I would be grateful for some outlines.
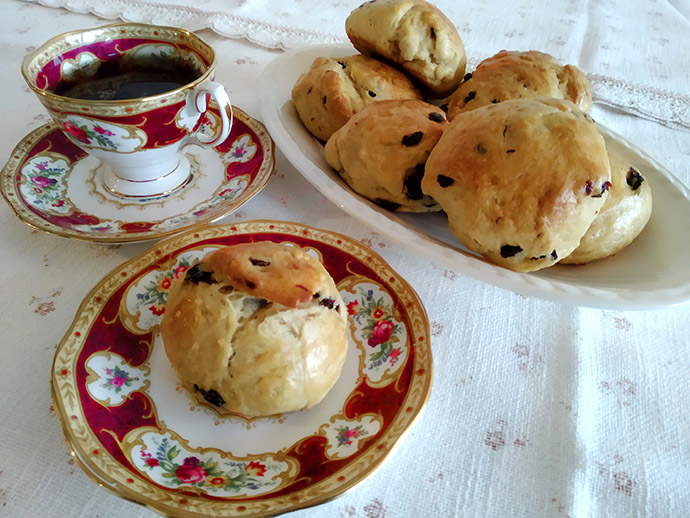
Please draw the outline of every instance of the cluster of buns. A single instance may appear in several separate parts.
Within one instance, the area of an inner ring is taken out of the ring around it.
[[[320,402],[337,380],[345,360],[347,346],[346,329],[347,315],[345,306],[332,278],[320,262],[297,247],[265,242],[232,245],[210,253],[187,271],[185,277],[174,282],[170,290],[161,329],[166,354],[185,387],[215,406],[245,417],[264,416],[309,408]]]
[[[592,103],[591,87],[585,75],[573,65],[562,65],[552,56],[537,51],[519,52],[502,51],[480,63],[472,73],[465,73],[465,49],[456,28],[436,7],[423,0],[372,0],[352,11],[346,21],[346,33],[359,54],[340,59],[319,58],[296,82],[291,97],[304,126],[325,144],[326,160],[356,192],[389,210],[413,212],[446,211],[450,229],[466,248],[499,265],[515,271],[533,271],[559,263],[581,264],[615,254],[630,243],[644,228],[651,214],[651,190],[635,167],[609,151],[589,114]]]

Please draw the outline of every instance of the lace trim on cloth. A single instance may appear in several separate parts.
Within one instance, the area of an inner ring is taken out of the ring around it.
[[[204,10],[155,2],[139,1],[135,3],[126,0],[21,0],[54,8],[62,8],[69,11],[82,14],[91,14],[104,19],[182,27],[191,31],[209,29],[224,37],[232,39],[245,39],[255,44],[274,49],[286,50],[311,45],[348,42],[346,37],[335,37],[331,34],[267,22],[252,18],[235,15],[223,12]]]
[[[115,0],[22,0],[32,3],[37,3],[48,7],[59,8],[82,14],[89,13],[101,18],[112,20],[120,19],[124,21],[178,26],[194,31],[208,28],[223,37],[233,39],[245,39],[255,44],[269,48],[285,50],[307,46],[334,43],[348,43],[348,38],[327,33],[268,22],[218,11],[213,12],[189,7],[147,1]],[[587,74],[593,89],[593,102],[678,130],[690,132],[690,96],[630,82],[599,74]],[[468,58],[468,68],[473,70],[481,60]]]
[[[593,95],[593,101],[645,119],[653,121],[677,130],[690,132],[690,96],[677,94],[677,93],[644,85],[640,85],[598,74],[586,74],[592,85]]]

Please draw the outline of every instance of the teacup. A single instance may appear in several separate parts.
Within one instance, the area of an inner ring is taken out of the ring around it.
[[[153,197],[166,194],[185,184],[190,174],[190,165],[181,149],[190,142],[208,148],[222,143],[229,135],[232,124],[232,107],[223,86],[213,81],[217,59],[212,48],[195,35],[183,29],[132,23],[124,23],[67,33],[51,39],[26,58],[22,65],[22,75],[54,120],[72,142],[105,164],[103,181],[106,188],[117,195],[131,197]],[[219,106],[220,122],[211,137],[200,130],[211,98]]]

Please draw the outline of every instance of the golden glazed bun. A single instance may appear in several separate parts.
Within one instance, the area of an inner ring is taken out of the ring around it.
[[[455,26],[439,9],[423,0],[375,0],[365,3],[352,11],[346,20],[346,32],[354,47],[364,54],[376,57],[381,57],[387,61],[395,64],[416,80],[426,89],[437,97],[444,97],[451,93],[459,84],[464,74],[466,62],[464,46]]]
[[[552,265],[575,249],[605,201],[611,178],[609,162],[603,138],[599,135],[591,118],[569,101],[543,98],[505,101],[465,113],[451,122],[428,159],[422,186],[424,193],[436,199],[448,215],[450,230],[469,249],[480,254],[496,264],[515,271],[534,271]]]
[[[342,299],[332,279],[321,263],[297,247],[264,242],[233,245],[213,252],[187,271],[186,276],[174,283],[170,291],[161,327],[166,354],[187,389],[197,391],[210,403],[246,417],[263,416],[309,408],[320,402],[338,379],[347,351],[346,312]]]
[[[348,57],[338,58],[316,58],[309,71],[301,75],[292,90],[292,99],[299,117],[305,126],[314,136],[325,141],[338,129],[365,106],[376,101],[391,99],[422,99],[421,94],[411,81],[402,73],[390,66],[375,59],[360,54]]]
[[[387,209],[408,212],[428,212],[441,210],[438,204],[422,192],[421,185],[426,160],[448,124],[442,110],[423,101],[406,100],[402,101],[382,101],[370,105],[356,115],[330,138],[325,147],[326,160],[356,192]]]
[[[652,210],[652,194],[650,185],[639,172],[619,154],[609,149],[608,154],[611,166],[611,188],[604,205],[583,237],[578,248],[561,262],[569,264],[582,264],[616,254],[630,244],[642,231],[649,220]]]
[[[451,121],[460,114],[484,106],[512,99],[546,97],[569,100],[576,104],[582,111],[590,112],[592,101],[591,87],[587,78],[579,69],[571,65],[562,66],[556,59],[547,54],[535,51],[519,52],[509,52],[504,50],[481,62],[473,73],[466,76],[467,78],[448,100],[448,117]]]

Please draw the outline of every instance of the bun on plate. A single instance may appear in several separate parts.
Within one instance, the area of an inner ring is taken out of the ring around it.
[[[346,309],[333,280],[320,262],[299,248],[270,242],[257,242],[231,246],[212,252],[187,271],[185,277],[175,281],[170,291],[161,327],[166,354],[185,387],[198,393],[210,403],[246,417],[262,416],[309,408],[318,403],[337,381],[346,355]]]

